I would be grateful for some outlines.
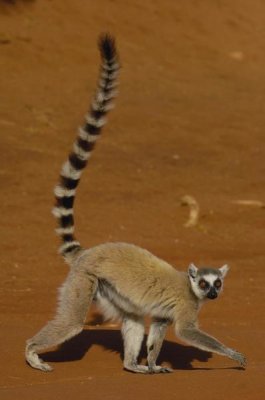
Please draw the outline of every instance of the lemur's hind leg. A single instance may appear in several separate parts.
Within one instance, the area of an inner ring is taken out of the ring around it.
[[[147,346],[148,356],[147,358],[149,370],[150,373],[166,373],[173,371],[169,368],[156,365],[156,361],[161,349],[169,322],[164,319],[154,319],[150,327],[149,334],[147,340]]]
[[[129,371],[141,373],[148,373],[149,371],[147,366],[139,365],[137,363],[138,356],[140,352],[141,347],[144,336],[144,323],[142,319],[135,317],[135,319],[130,317],[126,316],[123,321],[122,326],[122,333],[124,344],[124,368]]]
[[[49,321],[35,336],[27,341],[26,352],[26,361],[33,367],[45,371],[50,371],[53,369],[49,364],[45,363],[39,358],[38,353],[48,348],[56,346],[68,340],[82,331],[89,306],[91,303],[97,287],[97,278],[82,271],[75,271],[70,273],[60,290],[59,301],[57,312],[53,320]]]

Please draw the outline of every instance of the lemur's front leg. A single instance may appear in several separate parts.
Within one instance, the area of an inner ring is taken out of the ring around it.
[[[156,361],[161,349],[163,341],[165,337],[167,327],[169,323],[166,319],[154,319],[151,325],[147,341],[147,345],[148,357],[147,357],[149,372],[152,373],[162,373],[173,372],[170,368],[159,366],[156,365]]]
[[[216,353],[221,355],[226,356],[238,362],[240,366],[245,367],[247,362],[246,357],[242,354],[237,351],[227,347],[223,344],[213,337],[201,331],[192,325],[187,327],[182,327],[180,328],[176,327],[176,334],[182,339],[186,342],[200,349],[207,351]]]

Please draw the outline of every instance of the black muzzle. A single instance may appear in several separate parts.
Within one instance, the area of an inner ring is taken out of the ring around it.
[[[211,288],[207,295],[207,298],[212,299],[218,298],[217,297],[217,293],[215,289],[213,288]]]

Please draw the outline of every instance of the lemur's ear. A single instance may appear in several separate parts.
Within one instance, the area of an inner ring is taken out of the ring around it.
[[[192,263],[191,263],[188,268],[188,273],[190,277],[195,278],[197,274],[198,270],[198,268]]]
[[[220,268],[219,269],[220,272],[223,279],[225,277],[229,269],[229,266],[226,264]]]

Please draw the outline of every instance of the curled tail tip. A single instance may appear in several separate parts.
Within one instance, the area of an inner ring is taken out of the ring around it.
[[[98,41],[99,50],[100,50],[102,58],[106,59],[108,61],[112,61],[116,56],[117,58],[117,53],[115,37],[109,33],[105,32],[100,35]]]

